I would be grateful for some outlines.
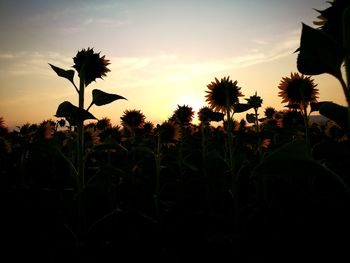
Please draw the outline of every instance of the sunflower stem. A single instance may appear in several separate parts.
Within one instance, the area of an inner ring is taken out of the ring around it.
[[[345,71],[347,84],[342,77],[339,79],[341,83],[347,102],[348,106],[348,126],[347,133],[350,137],[350,35],[349,31],[350,15],[350,7],[347,7],[344,12],[342,17],[343,19],[343,44],[345,51]]]
[[[258,118],[258,108],[254,108],[255,114],[255,120],[256,132],[258,135],[259,131],[259,125],[258,121],[259,123]]]
[[[348,105],[348,120],[347,133],[350,137],[350,87],[347,87],[347,85],[342,76],[341,76],[338,78],[340,82],[344,92]],[[350,70],[350,64],[346,67],[346,71]],[[348,62],[349,64],[350,62],[350,58]]]
[[[161,215],[160,214],[159,200],[160,190],[160,173],[161,167],[160,169],[161,159],[161,136],[157,136],[157,142],[155,156],[156,175],[155,188],[155,192],[154,197],[156,212],[157,216]]]
[[[238,217],[237,217],[239,213],[238,208],[238,189],[237,182],[238,184],[237,176],[235,172],[234,150],[233,147],[232,143],[233,139],[232,128],[232,117],[230,113],[231,111],[231,107],[229,97],[227,93],[226,96],[226,104],[227,126],[227,139],[228,143],[229,159],[229,169],[231,177],[231,192],[233,199],[236,218],[235,216],[235,223],[238,223]],[[232,116],[235,113],[233,112]]]
[[[86,220],[85,215],[83,198],[84,182],[84,128],[83,119],[79,119],[78,124],[77,152],[78,178],[78,183],[77,187],[78,191],[78,229],[79,237],[82,237],[85,233]],[[84,102],[85,80],[85,67],[83,66],[80,72],[79,100],[79,108],[84,110]]]

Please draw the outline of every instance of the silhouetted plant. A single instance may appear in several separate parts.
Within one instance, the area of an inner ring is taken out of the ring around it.
[[[176,110],[175,110],[171,119],[178,122],[183,126],[184,125],[188,125],[192,121],[194,116],[194,112],[192,108],[187,105],[181,105],[183,106],[177,105],[178,106]]]
[[[280,83],[278,87],[281,91],[279,92],[279,96],[283,98],[282,103],[286,102],[288,103],[287,107],[294,109],[300,110],[302,114],[304,120],[305,130],[305,138],[309,141],[309,133],[308,129],[309,123],[309,117],[308,108],[311,103],[316,103],[317,101],[318,89],[316,89],[317,84],[315,84],[313,79],[309,76],[300,75],[297,73],[291,73],[291,77],[284,77]]]
[[[276,113],[276,109],[272,107],[266,107],[264,111],[265,116],[267,119],[271,119],[273,118],[275,113]]]
[[[109,94],[97,89],[92,90],[92,101],[86,111],[84,107],[85,93],[85,88],[98,78],[102,78],[110,71],[107,67],[110,63],[104,56],[100,57],[100,53],[94,53],[92,48],[80,50],[73,59],[74,63],[73,68],[77,71],[79,78],[79,88],[75,85],[74,80],[75,70],[65,70],[50,64],[51,68],[55,71],[58,76],[65,78],[71,82],[78,94],[79,99],[79,103],[78,107],[67,101],[64,102],[59,105],[55,116],[65,118],[71,125],[77,127],[77,149],[76,154],[77,164],[75,165],[71,163],[70,164],[76,176],[77,183],[78,213],[79,222],[78,223],[78,237],[79,239],[83,238],[86,233],[85,205],[82,195],[86,185],[84,168],[85,164],[84,137],[84,121],[88,119],[96,119],[88,110],[94,105],[101,106],[112,102],[119,99],[125,99],[124,97],[114,94]]]
[[[298,69],[302,74],[311,75],[316,75],[325,73],[329,73],[339,80],[348,105],[347,109],[341,106],[328,105],[328,102],[322,104],[319,108],[319,112],[323,115],[329,118],[334,119],[343,114],[342,112],[347,111],[346,118],[342,120],[349,135],[350,135],[350,87],[349,83],[350,75],[350,5],[349,1],[341,0],[334,0],[329,8],[319,11],[321,21],[314,22],[321,28],[315,29],[303,24],[300,43],[300,47],[296,50],[299,52],[297,60],[297,65]],[[346,78],[343,77],[341,67],[345,62],[345,72]],[[344,80],[346,79],[348,83]]]
[[[259,131],[259,127],[258,110],[261,106],[263,101],[260,96],[257,96],[257,92],[256,91],[255,95],[249,97],[251,98],[247,99],[246,99],[249,106],[251,106],[254,110],[254,119],[253,117],[254,122],[253,122],[255,126],[257,134]],[[249,123],[248,119],[247,120]]]

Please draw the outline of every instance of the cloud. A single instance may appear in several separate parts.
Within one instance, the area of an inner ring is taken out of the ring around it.
[[[0,60],[5,59],[6,60],[15,58],[14,57],[14,55],[12,54],[6,53],[2,53],[4,54],[0,54]]]
[[[272,61],[292,54],[298,46],[299,42],[299,32],[293,31],[283,36],[279,36],[269,41],[261,42],[255,46],[248,52],[240,56],[224,57],[217,59],[195,61],[190,57],[181,57],[180,55],[163,53],[152,56],[127,57],[109,56],[105,56],[112,61],[109,67],[112,72],[107,76],[113,82],[123,83],[129,87],[150,87],[157,85],[178,82],[208,74],[213,74],[238,68],[248,67]],[[73,63],[71,54],[62,54],[58,52],[32,52],[25,51],[16,53],[0,53],[0,62],[3,60],[9,60],[13,63],[0,63],[0,71],[7,73],[14,76],[23,76],[27,75],[52,77],[52,73],[47,63],[51,63],[62,68],[66,69],[70,68]]]

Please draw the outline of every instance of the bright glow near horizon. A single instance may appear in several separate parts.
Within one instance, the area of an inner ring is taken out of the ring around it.
[[[52,118],[59,104],[67,99],[76,105],[78,99],[75,90],[67,80],[58,77],[47,64],[50,63],[68,70],[73,64],[72,57],[83,48],[92,47],[111,61],[110,71],[106,78],[90,85],[86,91],[86,107],[90,102],[92,89],[98,88],[104,91],[121,95],[127,98],[102,107],[93,106],[90,111],[98,118],[109,117],[115,125],[120,122],[120,117],[125,110],[135,109],[140,110],[145,114],[147,120],[158,124],[170,117],[178,105],[187,105],[197,112],[200,107],[206,106],[205,97],[207,86],[215,77],[220,78],[227,76],[237,81],[246,99],[256,92],[264,99],[260,115],[267,106],[283,109],[277,87],[282,78],[296,71],[296,54],[292,54],[299,45],[302,22],[312,26],[312,21],[317,20],[318,13],[314,9],[325,9],[330,5],[322,0],[263,0],[172,1],[148,0],[132,1],[128,0],[102,1],[11,1],[0,1],[0,30],[2,37],[0,45],[0,116],[4,117],[6,125],[12,128],[27,122],[36,123]],[[346,104],[340,85],[331,75],[313,76],[320,92],[320,101],[328,100]]]

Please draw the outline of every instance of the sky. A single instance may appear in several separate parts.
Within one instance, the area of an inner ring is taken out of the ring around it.
[[[41,0],[0,0],[0,116],[4,118],[6,127],[12,128],[28,123],[39,123],[44,120],[53,119],[59,104],[65,100],[78,105],[78,96],[73,86],[67,80],[57,76],[47,63],[66,69],[72,69],[74,57],[79,50],[89,47],[110,59],[109,72],[103,80],[99,79],[88,86],[85,95],[85,107],[90,105],[92,88],[123,96],[128,100],[119,100],[104,106],[93,106],[89,111],[98,119],[107,117],[117,126],[125,110],[140,110],[146,117],[146,121],[160,123],[170,117],[178,106],[188,105],[197,113],[198,109],[207,105],[205,98],[207,85],[217,78],[229,77],[237,82],[246,99],[257,93],[263,100],[260,116],[266,107],[274,107],[278,110],[285,109],[278,94],[278,85],[283,77],[289,76],[291,72],[297,72],[295,50],[299,47],[302,23],[312,26],[318,15],[315,9],[322,10],[330,6],[325,0],[179,0],[175,1],[161,0],[142,0],[86,1],[70,0],[53,1]],[[345,106],[345,101],[340,84],[334,77],[325,74],[312,77],[319,88],[319,101],[333,101]],[[238,120],[245,115],[234,115]]]

